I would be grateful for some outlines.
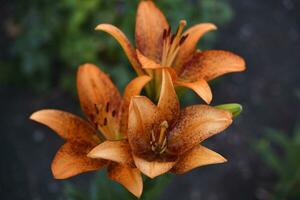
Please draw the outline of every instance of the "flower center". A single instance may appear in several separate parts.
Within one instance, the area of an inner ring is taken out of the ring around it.
[[[150,143],[152,151],[156,153],[157,154],[163,154],[167,148],[167,139],[166,135],[168,127],[168,123],[167,121],[163,121],[160,125],[160,131],[158,139],[155,136],[155,134],[153,130],[152,129],[151,139]]]
[[[178,28],[175,34],[171,34],[171,30],[170,26],[169,29],[165,29],[163,33],[163,46],[162,65],[165,66],[171,67],[173,62],[177,55],[179,51],[180,47],[185,41],[188,36],[189,35],[183,35],[182,33],[184,28],[186,24],[186,22],[185,20],[181,20],[179,24]]]

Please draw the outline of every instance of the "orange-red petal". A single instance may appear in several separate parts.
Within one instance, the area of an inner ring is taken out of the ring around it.
[[[176,164],[176,161],[171,162],[167,162],[153,161],[148,161],[137,156],[133,156],[135,164],[140,171],[147,176],[151,178],[154,178],[167,172]]]
[[[126,87],[123,96],[122,110],[121,123],[121,134],[122,132],[125,136],[127,134],[128,120],[128,114],[131,97],[135,96],[140,94],[143,88],[151,79],[151,77],[147,76],[139,76],[131,81]]]
[[[157,108],[160,110],[160,115],[161,115],[163,119],[170,123],[172,123],[174,119],[178,117],[180,111],[180,107],[178,98],[173,84],[172,78],[170,74],[167,70],[163,69],[162,72],[162,83],[160,96]]]
[[[209,105],[212,99],[212,92],[210,88],[210,87],[207,82],[203,79],[197,80],[199,81],[191,82],[185,81],[178,79],[175,83],[176,85],[186,87],[191,89],[199,96]]]
[[[108,116],[112,119],[106,124],[109,128],[102,131],[106,138],[114,139],[116,133],[107,130],[117,130],[119,125],[118,119],[118,115],[121,103],[121,96],[118,90],[107,75],[101,71],[98,67],[92,64],[86,64],[79,67],[77,75],[77,86],[80,102],[82,109],[87,116],[92,122],[100,124],[103,123]],[[111,113],[116,113],[114,117],[110,117],[114,114]]]
[[[132,98],[129,110],[128,129],[127,134],[130,145],[132,149],[135,154],[139,155],[151,152],[150,139],[151,141],[151,132],[155,126],[159,126],[160,120],[158,110],[156,106],[147,98],[143,96],[136,96]]]
[[[178,155],[186,152],[196,146],[202,141],[213,135],[218,133],[222,131],[228,127],[232,122],[232,117],[231,113],[226,111],[217,109],[210,106],[202,105],[197,105],[193,106],[190,106],[182,110],[180,117],[177,123],[174,128],[170,131],[168,139],[168,152]]]
[[[45,125],[52,129],[53,130],[60,136],[64,139],[67,140],[71,140],[82,139],[91,142],[93,142],[95,145],[100,142],[100,140],[97,136],[96,131],[90,124],[79,117],[64,111],[49,109],[44,109],[46,110],[41,110],[34,113],[30,116],[30,119]]]
[[[163,31],[169,27],[168,23],[165,17],[161,11],[157,8],[153,1],[149,0],[145,1],[144,0],[140,2],[137,10],[136,21],[136,29],[135,34],[137,47],[143,54],[156,62],[161,62],[162,51],[163,39]]]
[[[104,31],[114,37],[119,43],[123,49],[129,60],[134,69],[138,75],[143,75],[144,73],[143,69],[142,69],[138,60],[137,57],[135,49],[131,44],[130,42],[124,33],[116,27],[112,25],[108,24],[99,24],[96,28],[96,30]]]
[[[97,170],[103,167],[107,164],[107,161],[100,159],[92,159],[87,157],[87,153],[94,147],[94,144],[81,140],[71,141],[66,143],[60,148],[55,157],[52,163],[51,167],[53,175],[56,179],[65,179],[85,172]]]
[[[199,145],[182,155],[176,164],[172,169],[171,172],[177,174],[182,174],[188,172],[193,169],[203,166],[213,164],[223,163],[227,161],[224,157],[217,153],[203,146]]]
[[[243,71],[246,69],[244,59],[237,55],[228,51],[218,50],[209,50],[202,52],[196,53],[191,60],[184,65],[182,73],[179,77],[192,81],[196,81],[200,79],[204,79],[207,81],[211,80],[224,74]]]
[[[175,70],[171,67],[162,66],[162,65],[157,63],[143,55],[140,51],[137,50],[137,54],[140,62],[141,62],[142,66],[142,68],[149,71],[150,70],[160,70],[164,69],[167,70],[170,74],[173,80],[175,80],[177,79],[177,75]],[[150,74],[152,74],[151,71]]]
[[[142,177],[140,171],[136,168],[132,168],[126,165],[123,165],[115,163],[111,163],[108,167],[108,174],[109,178],[121,184],[122,185],[129,191],[134,195],[139,198],[141,196],[143,189],[143,184]]]
[[[210,23],[200,23],[202,24],[198,24],[188,29],[184,34],[184,35],[188,35],[188,36],[185,41],[180,48],[180,49],[174,63],[174,66],[173,66],[177,72],[180,72],[183,65],[192,57],[196,50],[197,44],[200,38],[206,33],[210,31],[215,30],[217,29],[215,25]]]
[[[131,150],[128,142],[124,140],[120,141],[106,141],[100,144],[94,148],[88,153],[88,157],[109,160],[123,164],[129,164],[133,163],[131,152]]]

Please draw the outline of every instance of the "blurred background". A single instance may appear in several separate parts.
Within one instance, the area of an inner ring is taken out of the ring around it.
[[[211,22],[217,24],[218,31],[206,35],[199,44],[200,49],[217,49],[230,50],[244,57],[247,62],[247,72],[227,75],[211,83],[214,95],[213,105],[228,103],[241,103],[245,110],[228,130],[206,141],[205,145],[222,154],[230,161],[224,164],[199,168],[187,174],[179,176],[165,176],[156,181],[147,181],[145,195],[142,199],[214,200],[241,199],[245,200],[292,199],[300,199],[300,28],[300,0],[253,0],[249,1],[231,0],[156,0],[157,4],[164,12],[173,27],[177,26],[179,19],[186,19],[189,25],[201,22]],[[105,22],[113,24],[121,28],[133,43],[135,16],[138,0],[62,0],[58,1],[44,0],[2,0],[0,7],[0,101],[1,109],[0,120],[1,126],[0,165],[0,200],[47,200],[60,199],[83,200],[132,199],[117,185],[108,181],[103,172],[86,174],[64,181],[53,180],[50,169],[50,163],[58,148],[63,142],[56,134],[41,125],[31,122],[28,118],[32,112],[44,108],[57,108],[81,115],[75,88],[76,69],[81,64],[87,62],[95,63],[108,73],[121,90],[135,75],[118,43],[107,34],[94,31],[95,25]],[[203,103],[191,91],[182,100],[182,104]]]

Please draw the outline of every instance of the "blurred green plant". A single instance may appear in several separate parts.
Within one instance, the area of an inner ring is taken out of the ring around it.
[[[273,198],[271,199],[282,200],[288,199],[293,200],[300,199],[300,155],[300,124],[295,128],[294,135],[290,137],[283,132],[271,129],[267,129],[267,133],[266,137],[257,142],[256,148],[264,162],[265,162],[276,175],[278,180],[276,185],[274,189]]]
[[[65,185],[64,195],[63,199],[72,200],[133,200],[137,198],[130,193],[125,189],[115,182],[112,181],[107,178],[104,171],[100,171],[94,178],[89,185],[88,192],[84,192],[73,185],[73,184],[69,183]],[[171,174],[167,174],[159,177],[154,180],[149,179],[145,177],[143,194],[140,200],[151,200],[156,199],[161,193],[171,178]]]
[[[11,19],[7,19],[9,26],[16,30],[10,36],[14,41],[12,45],[9,45],[10,59],[5,59],[5,62],[0,62],[0,74],[6,74],[0,77],[0,83],[11,83],[16,82],[29,85],[41,91],[57,86],[74,91],[75,85],[75,76],[76,68],[81,64],[87,62],[92,62],[98,64],[114,78],[116,73],[124,76],[118,76],[117,84],[122,89],[130,78],[134,75],[123,52],[116,42],[110,37],[102,33],[98,33],[92,29],[99,23],[107,22],[115,25],[121,28],[132,41],[134,35],[135,13],[138,1],[114,0],[94,0],[90,1],[68,0],[53,1],[49,0],[29,0],[27,1],[11,1],[11,7],[14,7],[16,15]],[[229,5],[226,0],[164,0],[162,1],[157,1],[158,6],[165,12],[172,25],[176,25],[180,19],[187,19],[189,24],[194,24],[200,22],[212,22],[218,25],[224,24],[230,20],[232,16],[232,12]],[[201,48],[207,48],[212,46],[215,36],[213,33],[207,35],[201,42]]]

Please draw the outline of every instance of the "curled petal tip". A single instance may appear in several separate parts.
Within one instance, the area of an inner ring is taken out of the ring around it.
[[[95,28],[95,30],[100,30],[101,31],[102,30],[104,26],[109,26],[109,24],[98,24]]]

